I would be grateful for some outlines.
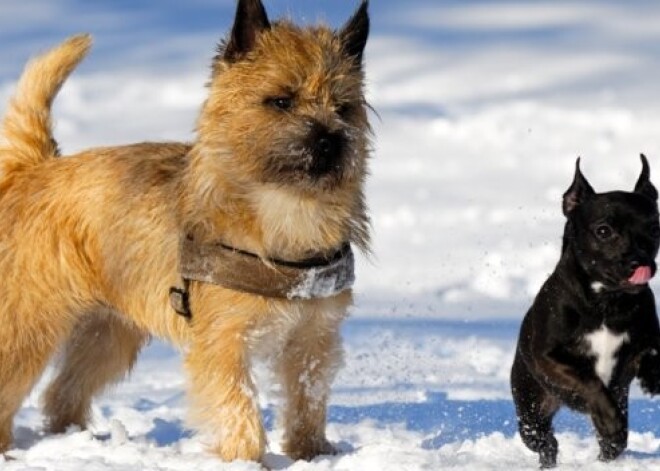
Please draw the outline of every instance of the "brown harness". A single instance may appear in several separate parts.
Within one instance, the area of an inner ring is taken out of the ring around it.
[[[339,249],[329,254],[319,255],[300,261],[287,261],[275,259],[264,259],[253,253],[231,247],[218,242],[208,243],[199,243],[189,234],[182,238],[180,249],[179,269],[183,282],[183,286],[170,288],[170,303],[177,313],[188,318],[192,317],[189,301],[189,286],[191,281],[195,281],[214,284],[233,290],[267,297],[283,299],[309,299],[329,297],[350,288],[354,282],[354,258],[350,243],[346,243]]]

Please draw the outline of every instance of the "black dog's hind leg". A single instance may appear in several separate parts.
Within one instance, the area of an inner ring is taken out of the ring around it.
[[[540,463],[542,468],[551,468],[556,466],[558,447],[552,426],[552,420],[560,405],[560,401],[551,395],[530,375],[521,359],[517,355],[512,372],[512,391],[518,419],[519,433],[524,444],[531,450],[539,454]]]

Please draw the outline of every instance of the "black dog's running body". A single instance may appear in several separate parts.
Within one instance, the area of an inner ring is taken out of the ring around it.
[[[539,453],[542,468],[556,465],[557,445],[551,421],[561,405],[589,414],[597,431],[601,451],[600,459],[606,461],[616,458],[627,446],[628,424],[628,394],[630,384],[635,377],[640,378],[642,389],[651,394],[660,394],[660,329],[656,315],[654,295],[644,280],[633,282],[635,270],[646,270],[647,278],[655,273],[660,234],[658,222],[657,192],[649,180],[649,166],[642,155],[643,170],[633,192],[595,193],[580,171],[578,159],[574,182],[564,196],[563,209],[567,218],[560,261],[538,295],[523,321],[511,376],[511,383],[521,437],[528,448]]]

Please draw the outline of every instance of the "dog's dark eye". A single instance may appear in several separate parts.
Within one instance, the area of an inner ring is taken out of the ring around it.
[[[609,225],[605,224],[601,224],[596,227],[595,232],[598,238],[602,240],[606,240],[613,236],[613,231],[611,227]]]
[[[279,110],[285,111],[290,110],[293,106],[293,99],[289,97],[281,96],[283,97],[273,97],[266,99],[266,104],[275,108]]]

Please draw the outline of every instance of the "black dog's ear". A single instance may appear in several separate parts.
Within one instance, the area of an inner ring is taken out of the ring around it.
[[[260,0],[239,0],[237,7],[235,18],[230,37],[223,46],[221,46],[223,59],[228,62],[234,62],[241,57],[253,49],[259,34],[264,30],[270,28],[270,24],[264,6]]]
[[[345,53],[349,56],[353,58],[358,66],[362,66],[362,59],[368,36],[370,27],[370,22],[368,12],[368,0],[364,0],[356,12],[343,27],[338,34],[342,42]]]
[[[595,193],[591,186],[582,174],[580,170],[580,157],[576,161],[576,166],[574,179],[572,184],[563,196],[563,213],[567,216],[578,206]]]
[[[642,170],[633,192],[644,195],[655,201],[659,200],[658,199],[658,192],[650,180],[650,167],[648,163],[647,159],[644,154],[639,154],[642,162]]]

